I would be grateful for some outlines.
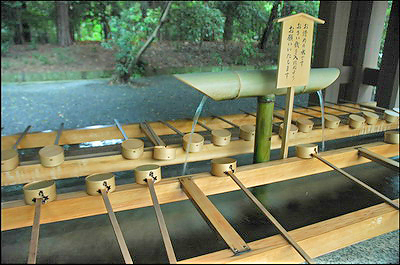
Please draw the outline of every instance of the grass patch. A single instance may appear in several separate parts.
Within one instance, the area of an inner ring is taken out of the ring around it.
[[[51,65],[52,63],[47,56],[41,54],[37,52],[33,52],[35,53],[32,53],[32,57],[36,58],[38,60],[43,64],[41,65]],[[24,64],[27,64],[25,61]]]
[[[10,68],[11,67],[11,63],[7,61],[2,61],[1,64],[1,68],[6,70]]]
[[[57,61],[63,64],[71,64],[76,63],[76,61],[71,53],[70,49],[68,48],[53,48],[53,52],[56,56],[57,57]]]

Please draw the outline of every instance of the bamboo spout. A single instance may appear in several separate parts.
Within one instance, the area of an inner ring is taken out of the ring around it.
[[[174,75],[176,78],[201,92],[216,101],[247,97],[264,96],[272,94],[279,95],[286,95],[287,88],[276,89],[276,70],[250,70],[248,71],[238,71],[216,72],[201,73],[179,74]],[[295,87],[295,94],[310,93],[324,89],[334,82],[339,77],[340,71],[336,68],[315,68],[310,70],[310,76],[308,85]]]

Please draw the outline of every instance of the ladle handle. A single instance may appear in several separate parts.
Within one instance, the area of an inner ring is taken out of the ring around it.
[[[56,137],[55,142],[55,143],[53,144],[58,145],[61,134],[64,127],[64,123],[61,123],[59,130],[58,129]]]
[[[181,136],[183,137],[184,135],[182,132],[167,122],[160,120],[158,121],[162,123],[177,133]]]
[[[27,263],[30,264],[36,264],[36,260],[38,245],[39,234],[40,222],[41,206],[43,198],[37,198],[35,202],[34,218],[33,223],[31,235],[31,239],[29,249],[28,259]]]
[[[198,124],[202,127],[211,132],[213,130],[207,126],[203,123],[198,120],[197,123]]]
[[[210,113],[212,117],[218,118],[219,119],[233,126],[234,127],[239,128],[239,126],[223,118],[219,116],[213,115],[215,114]]]
[[[114,231],[119,245],[125,262],[127,264],[133,264],[133,261],[128,249],[121,230],[117,220],[114,212],[113,211],[112,206],[110,201],[106,190],[105,189],[101,189],[100,191],[105,205]]]
[[[12,148],[16,150],[19,143],[22,139],[27,133],[31,127],[31,125],[28,125],[25,130],[21,135],[13,146]]]
[[[166,225],[163,215],[161,211],[160,205],[157,198],[154,187],[154,183],[152,178],[147,178],[147,182],[153,203],[153,206],[155,210],[157,219],[162,236],[166,250],[167,254],[170,264],[176,264],[177,262],[170,238]]]
[[[128,138],[126,134],[119,123],[117,119],[114,119],[114,123],[115,122],[117,126],[124,138],[124,140],[127,140]]]
[[[395,203],[389,198],[374,189],[356,178],[343,170],[339,168],[334,165],[317,154],[311,154],[311,155],[332,168],[343,175],[362,187],[367,190],[373,193],[377,196],[396,209],[399,210],[399,206]]]
[[[269,220],[279,231],[281,234],[295,249],[309,264],[315,264],[315,263],[312,259],[292,238],[289,234],[283,227],[274,217],[264,206],[244,185],[237,177],[232,171],[227,171],[226,174],[228,174],[233,180],[242,190],[251,201],[255,204]]]
[[[250,115],[256,117],[256,115],[241,109],[238,109],[248,115]]]

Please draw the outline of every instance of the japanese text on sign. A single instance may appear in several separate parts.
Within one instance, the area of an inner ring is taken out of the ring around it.
[[[309,77],[311,59],[311,55],[313,28],[313,20],[297,18],[296,19],[284,21],[282,31],[278,73],[277,84],[277,88],[296,86],[307,85]]]

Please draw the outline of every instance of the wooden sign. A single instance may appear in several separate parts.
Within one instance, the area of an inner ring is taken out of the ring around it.
[[[281,32],[277,77],[277,88],[281,88],[297,86],[304,86],[308,84],[310,70],[312,49],[313,32],[314,22],[323,24],[326,23],[322,20],[303,13],[299,13],[297,14],[275,20],[274,22],[283,22]]]

